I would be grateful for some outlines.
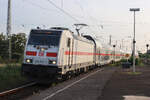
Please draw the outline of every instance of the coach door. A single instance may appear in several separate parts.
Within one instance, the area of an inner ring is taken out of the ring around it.
[[[73,39],[68,38],[67,44],[68,50],[69,51],[68,54],[68,65],[70,69],[73,63],[73,49],[74,43]]]
[[[71,44],[71,67],[73,64],[73,60],[74,56],[73,58],[74,54],[74,39],[72,39]]]

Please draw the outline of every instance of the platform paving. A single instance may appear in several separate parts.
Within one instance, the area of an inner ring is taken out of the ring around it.
[[[104,90],[103,88],[103,92],[100,97],[99,100],[150,100],[150,70],[150,66],[145,65],[143,66],[136,66],[136,73],[131,72],[134,70],[132,68],[128,69],[121,69],[121,68],[114,72],[113,76],[105,86]]]
[[[79,76],[80,77],[75,78],[59,84],[56,86],[50,88],[46,90],[41,92],[38,94],[33,95],[27,98],[24,99],[27,100],[98,100],[102,93],[102,89],[103,90],[106,83],[112,76],[112,74],[116,71],[117,67],[106,67],[102,69],[98,69],[98,70],[88,74]]]

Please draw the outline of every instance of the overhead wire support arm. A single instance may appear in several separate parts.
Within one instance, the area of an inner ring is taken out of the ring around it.
[[[89,26],[86,24],[80,23],[82,24],[74,24],[75,27],[76,25],[76,30],[78,34],[79,36],[80,34],[80,32],[79,32],[82,27],[85,26]]]

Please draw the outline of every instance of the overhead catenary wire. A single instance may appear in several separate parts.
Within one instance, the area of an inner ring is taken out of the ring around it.
[[[37,7],[46,11],[49,11],[50,13],[50,10],[52,11],[52,9],[47,9],[49,8],[41,6],[39,4],[32,2],[28,0],[24,0],[22,1],[29,2],[29,4],[30,4]],[[119,26],[124,27],[128,26],[129,25],[125,24],[120,25],[122,23],[114,21],[102,21],[104,22],[103,25],[108,27],[108,25],[109,24],[119,24],[119,25]],[[79,3],[81,2],[77,2],[79,5],[82,11],[84,11],[84,7]],[[93,27],[93,25],[90,25],[88,26]],[[99,28],[100,30],[101,28],[99,26],[101,25],[98,25]],[[57,11],[58,10],[53,10],[53,11]],[[138,23],[136,24],[140,24],[142,23]],[[94,25],[94,26],[98,26],[97,25]],[[111,25],[109,25],[109,26],[113,26]],[[107,22],[107,25],[104,24],[106,24]],[[130,24],[132,24],[131,22]],[[92,15],[92,17],[93,17],[93,16]],[[94,21],[93,20],[93,22],[94,22]],[[21,25],[22,25],[22,24],[21,23]],[[30,23],[30,25],[31,25],[31,24]],[[32,25],[33,27],[33,24]],[[29,26],[29,25],[28,24],[28,26]]]
[[[50,0],[47,0],[48,2],[56,8],[58,9],[63,13],[72,19],[77,22],[81,22],[80,21],[67,12],[61,8],[59,7],[54,3]]]
[[[78,20],[70,14],[61,8],[57,6],[57,5],[50,0],[46,0],[55,7],[68,16],[74,20],[74,21],[79,22],[81,21]],[[89,30],[93,33],[95,32],[93,30],[89,28]],[[81,7],[81,6],[80,5],[80,7]],[[83,7],[82,6],[82,8],[83,8]],[[83,9],[82,10],[83,12]]]
[[[100,22],[89,13],[86,12],[86,10],[84,10],[84,8],[78,0],[74,0],[77,4],[81,10],[83,15],[84,15],[84,19],[86,17],[95,25],[88,24],[89,28],[90,31],[95,34],[96,33],[92,30],[91,26],[94,27],[92,26],[96,26],[99,31],[101,31],[102,28],[103,30],[103,25],[99,25],[99,23],[97,22]],[[95,20],[95,21],[94,22],[94,20]],[[95,29],[94,28],[94,30],[95,30]]]
[[[49,12],[51,11],[55,11],[57,10],[51,9],[49,9],[42,6],[38,4],[34,3],[30,1],[25,0],[21,0],[23,1],[30,4],[31,5],[37,7],[41,9]]]
[[[85,19],[85,15],[86,16],[90,18],[89,14],[86,14],[88,13],[84,11],[84,7],[80,4],[81,3],[76,0],[73,1],[78,5],[81,10],[83,15],[84,15],[83,19]],[[91,27],[91,25],[91,24],[87,24],[87,21],[86,23],[88,26],[88,30],[93,34],[95,34],[95,32]],[[93,26],[96,26],[93,20],[89,19],[93,22],[94,25],[92,25]]]
[[[74,0],[74,1],[79,7],[83,13],[84,14],[85,14],[84,9],[84,8],[80,3],[78,0]]]
[[[58,12],[58,10],[55,9],[49,9],[49,8],[41,6],[41,5],[37,4],[38,3],[32,2],[27,0],[21,0],[27,3],[29,3],[31,5],[35,7],[40,8],[42,10],[46,11],[46,12],[51,13],[51,11],[55,11],[55,12]],[[53,3],[53,6],[55,5],[55,8],[57,7],[57,8],[59,8],[59,10],[62,9],[63,13],[65,13],[65,16],[67,14],[67,16],[68,16],[73,19],[74,21],[79,22],[79,20],[76,19],[76,18],[71,15],[72,15],[65,11],[66,11],[56,5],[57,5],[52,2]],[[30,25],[31,26],[32,25],[32,26],[37,26],[37,25],[34,25],[34,24],[21,24],[19,26],[22,26],[23,25],[25,27],[25,26],[29,26]],[[42,25],[42,26],[44,26],[44,27],[47,26],[47,25],[44,24],[44,25]],[[38,25],[38,26],[41,26],[41,25]],[[63,2],[63,1],[62,1]],[[63,24],[64,25],[64,24]],[[57,25],[56,26],[57,26]]]
[[[48,7],[44,7],[36,3],[29,1],[25,1],[25,2],[30,4],[31,5],[39,8],[46,11],[50,12],[50,9],[52,11],[56,11],[54,12],[58,11],[56,12],[61,11],[62,12],[70,18],[72,19],[77,23],[79,23],[79,20],[77,19],[69,13],[64,10],[63,11],[63,7],[60,7],[56,5],[56,4],[51,1],[47,1],[56,8],[59,10],[51,9],[46,8]],[[64,1],[60,2],[63,3],[63,2]],[[64,5],[62,4],[61,4],[62,6]],[[23,25],[25,25],[24,23]],[[24,1],[25,0],[23,0],[23,1]],[[21,23],[21,25],[22,25],[22,24]],[[33,24],[32,23],[32,25],[33,25]],[[64,24],[63,23],[63,25],[64,25]],[[44,24],[44,26],[45,26],[45,25]]]

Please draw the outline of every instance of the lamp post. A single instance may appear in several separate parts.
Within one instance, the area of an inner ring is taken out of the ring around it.
[[[149,44],[146,44],[147,50],[147,56],[146,54],[147,61],[148,63],[148,50]]]
[[[116,45],[113,45],[114,51],[114,58],[113,56],[114,60],[113,58],[115,64],[115,49]]]
[[[149,44],[146,44],[147,49],[147,53],[148,55],[148,50]]]
[[[130,11],[134,12],[134,25],[133,23],[134,30],[133,43],[133,72],[135,72],[135,42],[136,44],[135,37],[135,13],[136,11],[140,11],[140,9],[138,8],[130,8]]]

